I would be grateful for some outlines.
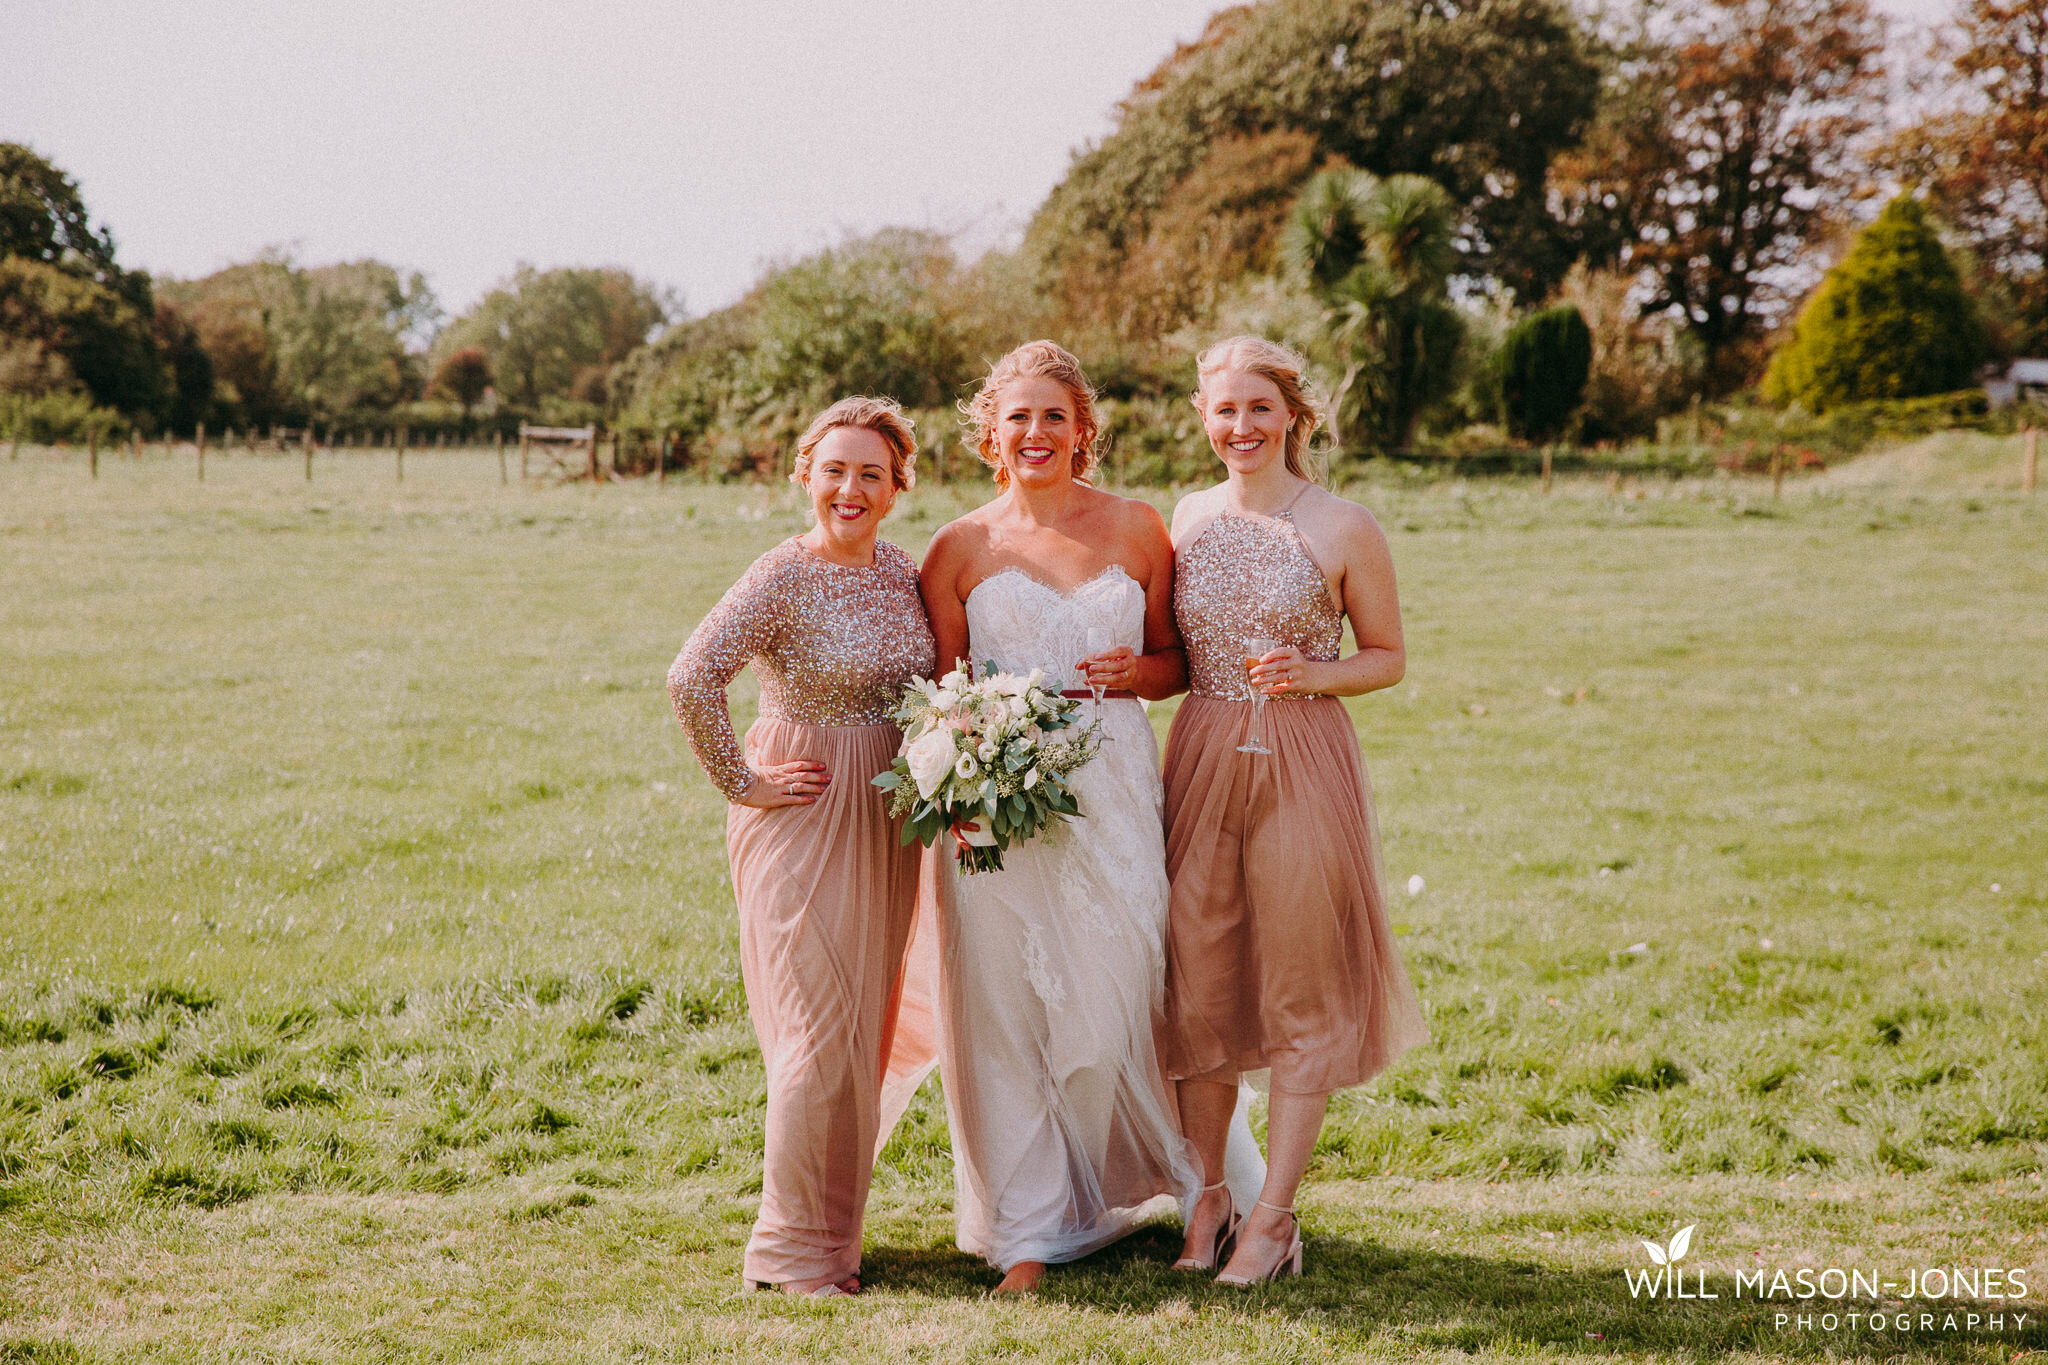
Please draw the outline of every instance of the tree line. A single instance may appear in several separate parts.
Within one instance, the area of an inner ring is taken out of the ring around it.
[[[1109,398],[1161,414],[1189,388],[1192,350],[1222,332],[1256,330],[1306,350],[1336,402],[1336,440],[1360,453],[1465,439],[1623,441],[1654,435],[1659,418],[1701,401],[1757,398],[1812,410],[1968,388],[1983,361],[2048,350],[2048,0],[1962,0],[1925,53],[1894,45],[1867,0],[1725,0],[1590,11],[1544,0],[1263,0],[1224,9],[1124,97],[1109,135],[1081,151],[1013,246],[964,261],[941,234],[892,228],[770,266],[737,304],[691,318],[666,291],[618,269],[517,270],[461,318],[444,318],[423,278],[377,262],[308,267],[279,252],[196,281],[153,280],[122,270],[68,178],[26,148],[0,145],[0,406],[52,422],[82,412],[180,430],[195,424],[549,421],[675,432],[713,468],[740,473],[773,461],[804,415],[842,392],[883,392],[923,409],[950,405],[991,357],[1030,335],[1058,335],[1086,358]]]

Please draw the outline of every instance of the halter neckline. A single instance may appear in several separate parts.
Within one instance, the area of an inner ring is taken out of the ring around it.
[[[1315,484],[1305,481],[1303,485],[1285,506],[1271,513],[1266,513],[1230,508],[1226,496],[1226,504],[1219,515],[1231,515],[1243,520],[1291,518],[1292,510]]]

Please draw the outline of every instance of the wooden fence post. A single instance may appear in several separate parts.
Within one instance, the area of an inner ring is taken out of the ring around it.
[[[90,475],[93,479],[97,479],[98,451],[98,430],[95,426],[89,428],[88,438]]]
[[[1775,446],[1771,458],[1771,470],[1774,498],[1781,497],[1784,472],[1784,450],[1783,445]]]
[[[395,458],[397,481],[403,483],[403,464],[409,433],[407,428],[401,426],[398,430],[396,439]]]
[[[139,428],[132,428],[131,433],[131,445],[132,457],[139,461],[142,455],[142,437]]]
[[[598,468],[598,438],[596,427],[593,425],[587,444],[587,476],[591,482],[596,483],[599,477]]]
[[[312,482],[314,449],[310,439],[302,444],[303,469],[305,482]]]
[[[203,484],[204,474],[205,450],[203,444],[196,445],[196,461],[197,479]],[[171,451],[172,441],[167,437],[165,444],[167,454]]]
[[[1553,453],[1552,448],[1546,445],[1542,450],[1541,461],[1541,491],[1547,495],[1551,492]]]
[[[664,430],[656,433],[655,440],[655,448],[657,467],[657,485],[665,484],[666,472],[666,453],[669,433]]]
[[[2025,432],[2025,456],[2024,491],[2030,496],[2036,493],[2038,478],[2038,457],[2039,429],[2030,425]]]
[[[529,458],[530,438],[522,421],[520,433],[519,450],[522,483],[527,482],[529,475]]]
[[[20,443],[20,432],[18,424],[11,432],[10,443],[10,460],[18,462]]]
[[[203,422],[196,424],[195,442],[199,449],[201,459],[203,460],[206,443],[206,429]]]
[[[500,474],[501,487],[508,482],[503,432],[501,428],[494,433],[494,443]]]

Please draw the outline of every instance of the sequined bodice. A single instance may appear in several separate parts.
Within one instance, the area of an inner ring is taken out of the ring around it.
[[[750,662],[760,682],[761,716],[824,726],[884,724],[910,676],[931,674],[936,649],[919,593],[915,562],[899,547],[878,541],[872,566],[845,567],[822,560],[793,538],[760,557],[696,627],[669,672],[668,687],[676,715],[708,776],[731,799],[743,795],[752,778],[729,717],[724,688]]]
[[[1303,543],[1289,513],[1253,518],[1227,513],[1216,516],[1177,559],[1174,600],[1176,620],[1186,648],[1193,695],[1236,701],[1252,700],[1244,669],[1246,637],[1272,639],[1298,648],[1312,660],[1335,660],[1341,648],[1344,618],[1331,601],[1322,572]]]

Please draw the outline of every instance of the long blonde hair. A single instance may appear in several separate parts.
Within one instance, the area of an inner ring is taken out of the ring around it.
[[[1191,400],[1206,418],[1204,389],[1211,376],[1230,370],[1264,377],[1276,386],[1291,415],[1283,447],[1286,469],[1297,477],[1320,483],[1319,473],[1307,462],[1309,441],[1324,421],[1323,403],[1307,373],[1307,361],[1290,348],[1257,335],[1238,335],[1212,345],[1197,357],[1198,387]]]
[[[1051,378],[1065,388],[1074,405],[1075,440],[1071,475],[1078,481],[1085,481],[1097,462],[1095,446],[1100,429],[1094,394],[1077,358],[1056,342],[1036,339],[1019,346],[996,362],[972,398],[960,406],[964,425],[982,462],[990,468],[998,489],[1006,489],[1010,481],[1009,471],[1003,466],[996,450],[995,431],[1002,387],[1018,378],[1041,377]]]

